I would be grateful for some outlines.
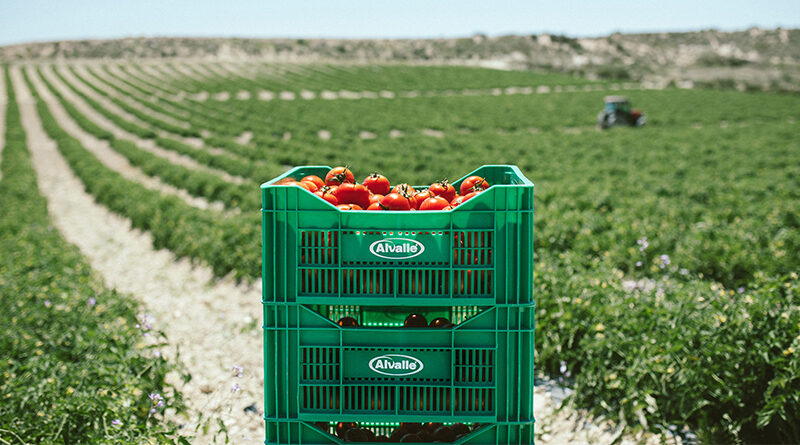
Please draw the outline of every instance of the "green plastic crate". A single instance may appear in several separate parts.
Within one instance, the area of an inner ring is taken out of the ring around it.
[[[318,422],[358,422],[376,432],[389,431],[399,422],[457,422],[483,425],[455,444],[533,444],[533,350],[534,344],[533,259],[533,185],[514,166],[485,166],[471,173],[485,177],[492,187],[450,212],[390,212],[340,211],[300,188],[272,185],[286,176],[300,178],[311,173],[323,177],[330,167],[299,167],[263,185],[263,278],[266,444],[335,444],[344,442],[314,425]],[[447,317],[456,327],[413,329],[398,327],[409,312]],[[403,251],[410,258],[383,258],[369,248],[389,238],[402,238]],[[345,315],[358,319],[361,328],[342,328],[334,322]]]
[[[332,320],[343,315],[353,316],[363,324],[390,319],[399,311],[397,307],[364,307],[268,303],[264,306],[265,410],[268,444],[338,443],[335,438],[312,426],[316,422],[374,422],[388,424],[400,422],[455,422],[488,424],[457,443],[482,444],[499,443],[532,444],[534,315],[534,306],[449,307],[449,318],[457,324],[454,328],[340,327]],[[441,315],[441,309],[432,309],[433,315]]]
[[[285,177],[301,178],[312,173],[324,178],[330,167],[324,166],[297,167],[261,186],[262,194],[263,242],[262,246],[264,301],[319,304],[358,305],[375,303],[414,306],[513,304],[532,303],[533,235],[533,184],[514,166],[488,164],[465,176],[480,175],[493,186],[451,211],[341,211],[301,187],[274,185]],[[453,183],[457,190],[463,178]]]

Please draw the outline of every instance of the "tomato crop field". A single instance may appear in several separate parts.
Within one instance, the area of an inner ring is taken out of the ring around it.
[[[171,441],[178,436],[229,436],[234,443],[263,441],[260,308],[261,246],[260,184],[298,165],[349,166],[359,182],[375,170],[395,183],[428,184],[443,178],[457,179],[484,164],[515,164],[534,182],[535,373],[572,388],[571,406],[611,420],[629,433],[645,432],[659,438],[671,428],[687,428],[708,443],[798,443],[800,434],[800,95],[676,88],[657,90],[554,74],[453,66],[302,64],[296,63],[161,61],[9,65],[2,72],[0,160],[0,306],[5,314],[0,321],[0,438],[49,443]],[[645,127],[599,130],[595,124],[605,95],[625,95],[649,117]],[[201,284],[189,289],[185,280],[165,291],[177,270]],[[205,421],[182,422],[185,412],[203,412]],[[202,366],[214,368],[208,376],[199,379]]]

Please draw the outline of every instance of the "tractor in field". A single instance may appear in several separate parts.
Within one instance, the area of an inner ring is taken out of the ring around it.
[[[604,101],[605,105],[603,110],[598,115],[598,126],[602,129],[607,129],[617,125],[640,127],[646,123],[646,115],[640,110],[636,109],[632,109],[629,101],[626,97],[620,96],[605,96]]]

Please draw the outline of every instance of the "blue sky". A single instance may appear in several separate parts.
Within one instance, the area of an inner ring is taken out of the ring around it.
[[[293,0],[271,1],[243,0],[218,1],[200,0],[0,0],[0,45],[33,41],[141,36],[317,37],[383,38],[468,36],[480,32],[491,35],[509,34],[558,33],[574,36],[604,35],[613,32],[681,31],[714,28],[724,30],[738,30],[753,26],[770,27],[800,27],[800,0],[683,0],[665,1],[637,0],[552,1],[486,0],[412,0],[400,1],[378,0]]]

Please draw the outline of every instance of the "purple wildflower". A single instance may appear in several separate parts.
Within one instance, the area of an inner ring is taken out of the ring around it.
[[[234,376],[240,378],[243,376],[243,366],[237,365],[233,365],[232,369],[233,373]]]
[[[120,419],[115,419],[110,422],[111,426],[116,428],[120,428],[123,424]]]
[[[49,308],[50,307],[52,306],[52,302],[51,304],[50,300],[45,300],[44,303],[45,307]]]
[[[745,289],[744,287],[739,287],[737,290],[738,293],[740,294],[744,293]]]
[[[637,240],[637,244],[641,247],[639,247],[640,252],[644,252],[649,246],[646,235],[645,237],[644,235],[641,239]]]
[[[87,304],[91,307],[95,306],[96,302],[96,299],[94,297],[90,297],[87,302]]]
[[[665,254],[663,254],[660,256],[661,264],[660,266],[662,270],[672,263],[671,262],[669,256]]]
[[[234,393],[242,389],[238,383],[233,383],[235,384],[231,386],[231,392]]]

